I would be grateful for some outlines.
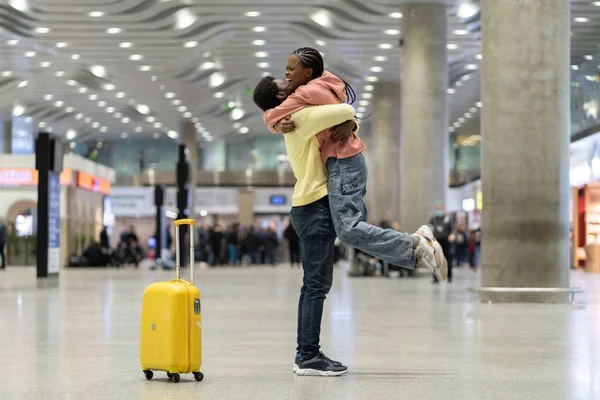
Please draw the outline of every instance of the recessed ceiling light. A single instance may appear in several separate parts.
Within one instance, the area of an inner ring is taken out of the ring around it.
[[[448,88],[450,89],[447,89],[447,93],[449,94],[453,94],[456,93],[456,90],[452,88]]]
[[[65,83],[68,83],[66,84],[70,86],[74,86],[78,83],[74,80],[69,80]]]
[[[261,68],[267,68],[269,67],[269,63],[267,62],[260,62],[262,63],[258,63],[258,67]]]
[[[26,87],[29,83],[29,81],[28,80],[24,80],[18,83],[20,84],[16,85],[20,88]]]
[[[459,122],[455,122],[453,125],[454,128],[460,128],[461,124]]]
[[[174,27],[177,29],[182,30],[187,28],[194,24],[197,19],[196,15],[194,15],[189,9],[185,8],[180,10],[175,13],[175,19],[176,19]]]
[[[472,114],[467,112],[467,114],[466,112],[464,116],[467,120],[468,119],[472,117]]]
[[[126,139],[128,136],[127,132],[123,132],[121,135],[122,140],[123,139]]]
[[[328,11],[324,9],[319,9],[319,10],[315,12],[310,15],[311,20],[323,27],[327,28],[331,28],[332,27],[332,23],[329,11]]]
[[[387,57],[383,56],[377,56],[373,59],[378,62],[383,62],[387,60]]]
[[[458,29],[453,31],[453,33],[456,35],[466,35],[470,32],[468,30],[462,29]]]
[[[576,65],[573,65],[571,66],[572,70],[577,70],[580,68]]]
[[[130,119],[127,117],[123,117],[121,121],[125,124],[130,122]]]
[[[155,121],[155,117],[151,116],[149,116],[146,118],[147,122],[151,123]]]
[[[38,125],[39,128],[44,128],[46,127],[46,123],[43,121],[41,122],[39,122]]]
[[[448,128],[448,130],[450,133],[454,133],[456,128],[455,128],[452,126]]]
[[[264,52],[257,52],[256,51],[255,56],[259,58],[264,58],[268,56],[268,53]]]
[[[479,11],[479,6],[475,4],[470,1],[463,1],[458,7],[456,14],[460,19],[467,19],[472,17],[476,15]]]
[[[262,72],[261,76],[263,77],[267,77],[271,75],[270,72],[266,71]]]
[[[399,35],[400,33],[400,31],[396,29],[388,29],[383,32],[387,35]]]
[[[136,107],[137,111],[142,114],[144,115],[148,115],[150,112],[150,107],[146,105],[142,104],[138,104]]]
[[[98,95],[96,94],[90,94],[89,97],[89,99],[93,101],[97,99],[98,97]]]
[[[472,113],[477,113],[478,111],[479,110],[475,107],[471,107],[469,111]]]
[[[447,44],[447,49],[452,50],[458,49],[459,46],[456,44]]]
[[[475,57],[476,59],[481,60],[483,58],[482,54],[477,54]]]
[[[159,132],[155,132],[153,135],[154,139],[158,139],[160,138],[160,134]]]
[[[107,107],[106,110],[107,113],[113,113],[115,110],[115,108],[111,106],[112,107]]]
[[[367,93],[363,93],[362,96],[363,98],[367,99],[371,99],[373,95],[371,94],[373,93],[365,92]]]
[[[239,129],[239,133],[242,134],[247,134],[249,132],[249,128],[247,127],[242,127]]]
[[[123,42],[119,44],[119,47],[124,48],[130,48],[134,45],[133,44],[132,42]]]
[[[456,86],[459,87],[460,87],[464,84],[463,83],[462,81],[458,81],[457,83],[456,81]]]
[[[145,66],[141,66],[140,65],[139,70],[143,72],[147,72],[151,70],[151,66],[147,65],[143,65]]]
[[[117,87],[113,84],[107,83],[108,84],[104,84],[104,86],[103,86],[105,90],[110,91],[114,90]]]
[[[1,75],[4,77],[9,77],[13,75],[13,71],[3,71]]]
[[[372,85],[366,85],[364,88],[365,91],[372,91],[374,90],[374,86]]]
[[[199,119],[198,117],[195,117],[191,120],[195,123],[197,124],[195,125],[200,125],[199,123]]]
[[[40,67],[45,68],[49,67],[51,64],[51,62],[47,61],[43,61],[45,62],[40,63]]]
[[[19,42],[19,40],[13,39],[7,41],[7,44],[13,46],[18,44]]]
[[[378,81],[378,77],[374,76],[370,76],[365,79],[369,82],[376,82]]]
[[[118,92],[116,95],[117,98],[123,98],[127,95],[123,92]]]
[[[131,55],[130,55],[129,59],[134,61],[138,61],[142,59],[143,57],[142,55],[138,54],[133,54]]]
[[[90,123],[91,121],[91,117],[86,117],[84,121],[86,123]]]
[[[118,112],[117,111],[114,115],[115,118],[118,119],[122,118],[123,117],[122,113]]]
[[[575,22],[581,23],[585,23],[590,21],[590,19],[586,17],[578,17],[574,18]]]
[[[235,129],[239,129],[241,127],[241,123],[237,122],[233,124],[233,128]]]
[[[474,70],[478,69],[478,66],[475,64],[469,64],[465,67],[469,70]]]
[[[362,106],[367,106],[369,105],[369,101],[367,100],[362,100],[358,103]]]
[[[159,122],[155,122],[153,125],[154,128],[158,129],[162,127],[162,124]]]
[[[249,11],[244,14],[248,17],[256,17],[260,16],[260,12],[256,11]]]
[[[179,106],[177,110],[180,112],[182,112],[182,113],[187,111],[187,107],[185,106]]]
[[[465,118],[461,117],[459,119],[458,117],[458,122],[460,122],[462,124],[466,122]]]
[[[592,4],[595,6],[599,6],[600,8],[600,1],[596,1]]]
[[[178,134],[177,132],[173,130],[169,130],[167,134],[169,138],[173,139],[177,139],[178,138]]]
[[[213,88],[219,87],[220,86],[225,82],[226,78],[224,74],[220,72],[215,72],[210,75],[209,80],[209,86]]]
[[[186,118],[190,118],[194,115],[190,112],[187,112],[182,115]]]
[[[107,132],[107,128],[106,126],[102,126],[100,129],[101,132]]]
[[[252,29],[254,32],[261,33],[266,31],[266,28],[263,26],[257,26]]]
[[[171,92],[167,92],[165,95],[166,98],[173,98],[175,97],[175,93]]]
[[[391,49],[393,46],[391,44],[387,43],[382,43],[378,45],[378,48],[383,49]]]
[[[593,56],[591,55],[586,55],[583,57],[587,60],[593,60]]]
[[[142,128],[143,127],[139,126],[135,128],[135,131],[139,133],[140,132],[142,132]]]
[[[79,120],[83,118],[83,114],[82,113],[78,113],[75,117],[76,120]]]
[[[115,27],[107,29],[107,33],[112,34],[118,34],[122,32],[122,29],[120,28]]]
[[[93,11],[88,13],[88,15],[91,17],[98,18],[104,16],[104,12],[100,11]]]
[[[80,55],[78,54],[74,54],[70,57],[74,60],[78,60],[80,59]]]
[[[258,40],[254,40],[253,39],[252,44],[256,46],[262,46],[266,44],[265,40],[260,40],[260,39]]]
[[[403,14],[400,12],[394,12],[389,14],[389,17],[393,18],[398,19],[402,18]]]
[[[358,107],[357,110],[357,111],[362,113],[366,111],[367,109],[366,107],[360,106],[362,107]]]
[[[12,116],[20,116],[24,114],[25,112],[25,107],[21,105],[15,105],[13,108]]]
[[[56,47],[59,48],[64,48],[68,47],[68,43],[64,42],[58,42],[57,44],[56,42]]]
[[[94,65],[90,67],[90,72],[94,75],[100,78],[102,78],[106,77],[107,73],[106,68],[100,65]]]
[[[224,93],[222,92],[216,92],[215,94],[214,92],[214,97],[217,98],[222,98],[224,97]]]
[[[36,52],[34,51],[29,51],[25,53],[25,56],[28,57],[34,57],[36,56]]]
[[[186,48],[192,48],[197,46],[198,44],[198,42],[196,41],[189,41],[184,44],[185,49]]]
[[[77,132],[73,129],[69,129],[66,134],[66,139],[68,140],[72,140],[77,136]]]
[[[182,101],[178,99],[174,99],[172,102],[173,105],[177,106],[181,105]]]
[[[92,125],[93,128],[98,128],[100,127],[100,123],[98,122],[93,122]]]
[[[384,69],[382,67],[378,66],[374,66],[369,69],[373,72],[380,72]]]
[[[105,107],[107,103],[105,102],[107,101],[99,101],[98,104],[99,107]]]
[[[201,70],[206,70],[215,68],[215,63],[211,62],[205,62],[201,64],[200,67]]]
[[[53,99],[53,95],[51,94],[47,94],[44,96],[44,100],[49,101]]]
[[[157,79],[157,76],[152,76],[151,79],[154,83]]]
[[[37,27],[36,29],[35,27],[35,32],[41,34],[46,34],[50,32],[50,29],[46,27]]]
[[[317,44],[319,46],[326,46],[326,42],[322,40],[315,40],[315,44]]]

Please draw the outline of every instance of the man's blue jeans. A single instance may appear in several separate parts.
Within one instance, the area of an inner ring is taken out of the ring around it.
[[[415,260],[413,254],[413,240],[410,234],[389,229],[384,229],[371,225],[367,222],[368,214],[363,199],[366,193],[367,179],[368,174],[365,159],[362,153],[345,159],[328,158],[327,165],[329,177],[328,188],[331,213],[338,238],[346,246],[358,249],[364,252],[389,263],[412,271],[415,267]]]
[[[336,236],[329,205],[328,196],[308,205],[291,208],[291,222],[300,239],[302,261],[304,273],[303,284],[301,290],[298,308],[297,351],[304,359],[311,359],[320,352],[320,332],[324,301],[331,287],[333,279],[333,266],[334,244]]]

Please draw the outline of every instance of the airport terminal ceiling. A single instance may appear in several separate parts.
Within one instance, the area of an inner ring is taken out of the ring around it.
[[[401,5],[409,2],[338,0],[332,1],[300,0],[292,2],[263,1],[139,0],[116,0],[104,2],[79,0],[3,0],[0,5],[1,38],[0,45],[0,106],[6,115],[12,112],[42,129],[50,130],[71,140],[166,137],[176,138],[183,118],[193,119],[197,124],[199,140],[239,139],[266,134],[261,115],[252,102],[250,91],[263,74],[282,76],[288,54],[298,47],[311,46],[323,51],[327,67],[353,84],[359,93],[358,112],[366,116],[371,113],[373,84],[399,82],[401,63]],[[449,125],[453,131],[478,129],[480,92],[479,71],[481,61],[479,1],[448,1]],[[599,69],[595,58],[600,57],[597,39],[600,33],[600,2],[572,1],[572,63],[575,68],[588,68],[595,74]]]

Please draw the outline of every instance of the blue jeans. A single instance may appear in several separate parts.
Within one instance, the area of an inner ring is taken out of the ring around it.
[[[236,264],[238,256],[237,247],[235,244],[230,244],[228,245],[229,257],[229,263],[232,264]]]
[[[333,266],[334,244],[336,236],[329,205],[329,200],[327,196],[319,200],[304,206],[291,208],[291,222],[300,239],[302,261],[304,273],[303,284],[300,294],[298,309],[297,352],[305,359],[311,359],[320,352],[320,332],[324,301],[333,283]]]
[[[363,199],[366,193],[367,177],[368,173],[365,159],[362,153],[355,156],[343,159],[329,158],[327,164],[329,177],[328,188],[331,213],[338,238],[346,246],[358,249],[364,252],[389,263],[406,269],[415,270],[415,259],[413,255],[413,240],[410,234],[389,229],[383,229],[367,223],[367,209]]]

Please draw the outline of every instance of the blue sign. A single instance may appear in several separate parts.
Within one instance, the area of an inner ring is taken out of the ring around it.
[[[283,206],[287,205],[287,197],[284,195],[274,195],[270,196],[270,205],[275,206]]]
[[[60,268],[60,193],[61,189],[60,184],[60,177],[59,173],[50,171],[48,178],[48,261],[48,274],[58,273]]]

